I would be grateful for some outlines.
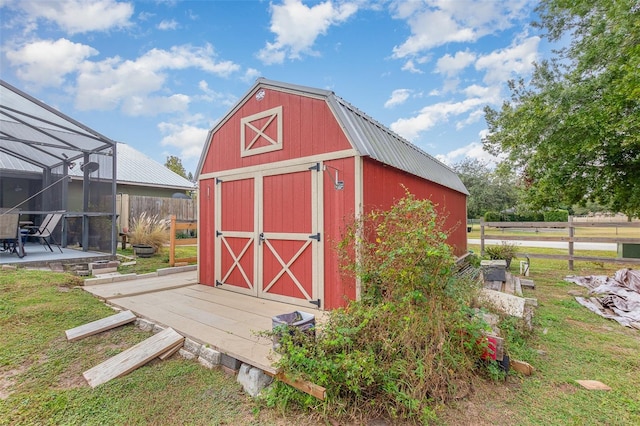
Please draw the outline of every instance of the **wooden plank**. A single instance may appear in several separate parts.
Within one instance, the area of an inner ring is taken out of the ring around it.
[[[291,386],[299,390],[315,397],[318,399],[323,400],[326,398],[326,389],[323,387],[307,381],[300,380],[288,378],[284,373],[280,372],[273,376],[278,380]]]
[[[112,379],[123,376],[143,365],[175,346],[179,342],[183,342],[185,338],[171,328],[167,328],[119,354],[84,372],[83,375],[92,388],[107,382]]]
[[[605,384],[599,381],[593,380],[576,380],[576,382],[585,388],[589,390],[603,390],[607,391],[611,390],[611,388]]]
[[[65,331],[68,341],[76,341],[89,336],[135,321],[136,317],[132,312],[128,310],[108,317],[85,324]]]
[[[183,347],[183,342],[177,342],[175,346],[174,347],[169,349],[164,353],[158,356],[159,360],[164,360],[169,358]]]

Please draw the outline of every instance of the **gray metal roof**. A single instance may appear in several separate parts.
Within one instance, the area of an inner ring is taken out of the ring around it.
[[[115,155],[115,142],[23,92],[0,79],[0,152],[43,169],[56,167],[73,160],[83,158],[85,153],[110,152]]]
[[[353,147],[359,155],[369,157],[380,162],[465,194],[469,194],[466,188],[456,172],[435,158],[381,124],[341,98],[335,95],[332,91],[285,83],[259,78],[254,85],[241,99],[236,105],[209,133],[207,143],[210,143],[212,133],[218,128],[260,87],[264,87],[297,94],[325,99],[336,117]],[[197,171],[199,175],[207,151],[206,146]]]
[[[178,190],[191,190],[195,189],[195,184],[179,175],[158,162],[148,157],[139,151],[128,145],[123,143],[117,143],[117,150],[118,154],[117,161],[117,184],[123,184],[142,185],[155,187],[168,188],[172,188]],[[70,175],[82,178],[82,174],[78,168],[69,171]]]

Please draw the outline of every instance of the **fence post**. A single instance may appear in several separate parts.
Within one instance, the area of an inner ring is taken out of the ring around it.
[[[573,271],[574,269],[574,258],[573,260],[574,252],[574,228],[573,217],[569,215],[568,219],[569,225],[569,237],[568,250],[569,258],[568,262],[569,270]]]
[[[175,242],[176,236],[175,237],[176,231],[176,215],[171,215],[170,236],[170,246],[169,251],[170,249],[169,260],[169,266],[171,267],[175,266],[175,246],[176,240]]]
[[[480,240],[481,240],[480,244],[481,256],[484,256],[484,246],[485,248],[484,239],[484,219],[480,219]]]

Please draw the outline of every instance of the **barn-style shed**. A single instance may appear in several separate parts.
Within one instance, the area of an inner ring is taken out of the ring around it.
[[[405,187],[418,198],[430,198],[447,217],[446,227],[454,229],[448,241],[458,255],[466,253],[466,200],[468,192],[456,173],[434,158],[394,133],[330,91],[273,81],[260,78],[209,133],[197,171],[199,182],[199,282],[261,298],[296,304],[310,308],[331,309],[345,304],[346,298],[358,298],[357,284],[341,277],[335,248],[346,223],[356,215],[378,207],[387,208],[405,194]]]

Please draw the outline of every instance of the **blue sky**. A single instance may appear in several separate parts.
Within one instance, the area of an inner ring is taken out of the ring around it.
[[[489,160],[489,155],[481,150],[481,138],[486,129],[482,108],[487,105],[497,108],[508,95],[507,80],[530,77],[534,62],[543,59],[550,51],[532,25],[535,2],[526,0],[303,1],[299,0],[249,1],[174,1],[58,0],[54,1],[0,0],[1,78],[108,137],[131,146],[163,164],[169,154],[180,157],[187,171],[195,172],[208,131],[260,77],[334,91],[339,96],[431,154],[451,165],[469,157]]]

